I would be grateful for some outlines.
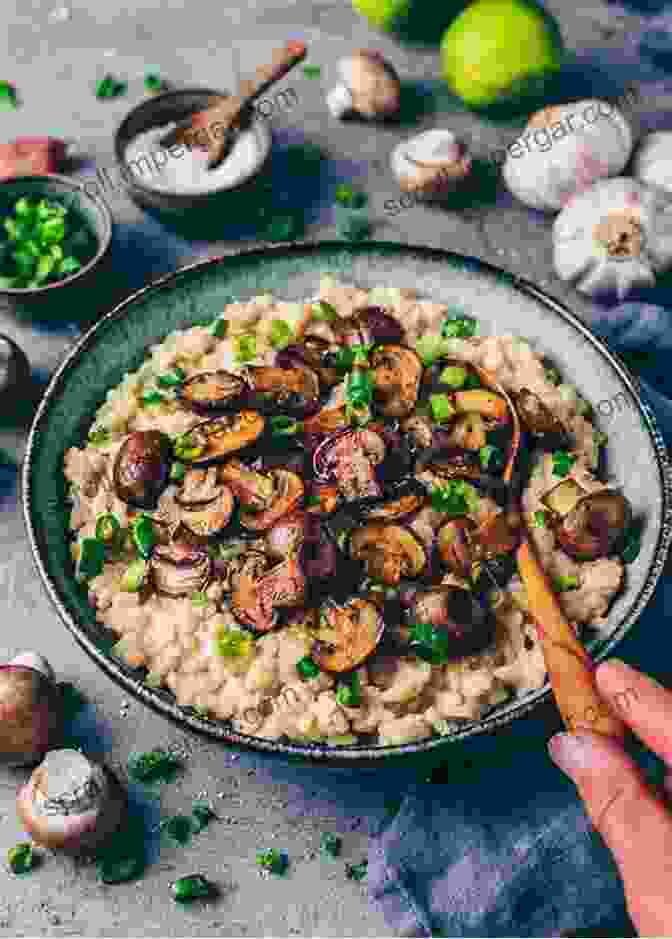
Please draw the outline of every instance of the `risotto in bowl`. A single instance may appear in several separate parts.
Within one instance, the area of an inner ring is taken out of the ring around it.
[[[70,524],[73,576],[86,585],[99,622],[120,637],[112,652],[132,667],[146,669],[145,683],[170,689],[178,703],[254,737],[340,746],[365,742],[390,746],[445,734],[545,685],[544,659],[513,558],[524,526],[530,533],[567,616],[583,634],[604,628],[613,599],[624,587],[637,536],[630,501],[599,474],[606,435],[592,422],[592,405],[524,340],[511,334],[481,336],[478,319],[405,289],[367,289],[326,276],[317,296],[295,303],[264,294],[227,305],[212,323],[175,331],[150,348],[141,368],[127,374],[99,408],[83,445],[66,450],[63,468],[72,505]]]

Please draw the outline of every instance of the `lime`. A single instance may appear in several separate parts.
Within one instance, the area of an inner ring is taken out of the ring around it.
[[[469,108],[482,109],[502,105],[515,107],[541,95],[559,69],[562,57],[562,39],[555,20],[532,0],[475,0],[452,23],[444,35],[441,44],[442,72],[451,89]]]
[[[398,39],[420,44],[438,46],[444,31],[465,6],[465,0],[352,0],[354,10],[367,18],[370,24],[376,28],[395,35]]]

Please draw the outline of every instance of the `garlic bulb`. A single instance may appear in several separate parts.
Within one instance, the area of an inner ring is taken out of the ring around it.
[[[441,198],[451,193],[464,181],[471,171],[472,161],[463,143],[449,130],[432,129],[397,145],[391,153],[390,161],[392,170],[403,192],[411,192],[425,198]]]
[[[503,168],[503,177],[510,191],[520,200],[533,208],[556,211],[562,208],[572,196],[588,188],[600,179],[619,175],[627,164],[633,148],[633,135],[629,124],[622,112],[609,102],[592,99],[561,105],[549,106],[534,114],[520,137],[508,147],[508,155]]]
[[[672,132],[655,132],[645,136],[635,156],[633,167],[633,175],[642,182],[651,186],[656,186],[672,194]]]
[[[615,179],[601,181],[587,191],[575,196],[555,220],[553,231],[555,268],[561,279],[573,282],[579,291],[591,295],[615,292],[621,300],[634,288],[654,285],[656,273],[672,266],[672,198],[662,191],[647,187],[635,180],[620,177]]]

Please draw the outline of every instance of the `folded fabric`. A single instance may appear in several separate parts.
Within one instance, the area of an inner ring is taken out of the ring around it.
[[[594,832],[573,786],[552,763],[540,738],[536,751],[522,753],[507,765],[491,762],[469,777],[437,784],[419,783],[409,791],[396,815],[388,815],[373,831],[369,869],[369,890],[372,901],[381,905],[387,921],[401,936],[555,936],[576,934],[625,936],[635,934],[624,907],[621,878],[601,838]],[[650,365],[656,370],[654,351],[666,362],[672,345],[672,313],[658,306],[626,303],[590,324],[618,351],[650,353]],[[660,629],[666,609],[672,608],[672,583],[662,580],[633,637],[626,645],[628,661],[652,671],[650,663],[643,664],[654,646],[660,662],[664,632]],[[643,381],[642,390],[655,412],[668,444],[672,443],[672,403]]]

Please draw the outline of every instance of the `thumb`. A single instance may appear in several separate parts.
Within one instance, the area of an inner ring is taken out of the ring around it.
[[[641,934],[648,935],[664,934],[672,923],[672,900],[668,899],[672,882],[672,820],[662,801],[649,790],[636,764],[616,742],[604,736],[589,733],[573,734],[561,733],[552,738],[548,747],[552,759],[576,784],[591,820],[613,854],[623,880],[629,911]]]

